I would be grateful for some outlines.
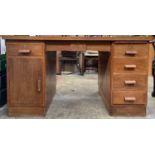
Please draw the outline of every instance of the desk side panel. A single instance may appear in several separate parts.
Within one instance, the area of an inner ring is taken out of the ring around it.
[[[109,112],[111,111],[111,78],[110,73],[111,75],[111,53],[109,52],[99,52],[99,56],[98,73],[98,80],[99,88],[99,92],[104,103],[105,103],[106,107]]]
[[[54,51],[50,52],[46,52],[45,56],[46,64],[46,76],[45,74],[46,78],[45,76],[46,80],[46,109],[47,109],[52,101],[54,96],[56,92],[56,52]]]

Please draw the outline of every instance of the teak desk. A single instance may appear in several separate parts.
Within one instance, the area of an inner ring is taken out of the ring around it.
[[[82,36],[84,37],[66,36],[15,36],[2,36],[6,39],[7,57],[7,70],[8,112],[10,116],[35,115],[45,115],[49,104],[51,103],[56,91],[56,51],[79,51],[92,50],[99,51],[99,74],[98,78],[99,92],[108,110],[110,115],[144,116],[146,115],[147,99],[147,88],[148,66],[148,56],[149,52],[148,48],[150,37],[90,37]]]

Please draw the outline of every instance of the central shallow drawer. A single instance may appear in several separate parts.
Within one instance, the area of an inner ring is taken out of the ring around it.
[[[42,56],[44,51],[44,44],[42,43],[7,43],[7,52],[8,56]]]
[[[142,75],[144,74],[133,74],[135,75],[131,74],[129,75],[127,74],[114,74],[113,77],[113,89],[118,89],[131,90],[142,89],[146,89],[147,87],[147,76],[146,74]]]
[[[116,44],[114,47],[114,57],[125,57],[138,58],[147,57],[148,55],[148,45],[146,44],[133,44],[135,45],[131,44]]]
[[[148,67],[148,63],[147,59],[143,58],[136,59],[120,58],[115,58],[113,64],[113,73],[135,73],[133,74],[138,73],[143,73],[147,74],[147,69],[148,71],[147,65]]]
[[[146,104],[147,102],[147,92],[145,91],[119,91],[115,92],[114,90],[112,98],[112,103],[117,105],[122,104],[120,105],[125,104]]]

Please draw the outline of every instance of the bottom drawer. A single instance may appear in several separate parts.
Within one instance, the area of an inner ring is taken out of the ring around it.
[[[147,102],[147,92],[145,91],[116,91],[118,92],[113,92],[112,99],[112,103],[116,105],[123,104],[146,104]]]
[[[4,90],[0,90],[0,107],[2,107],[5,103],[6,105],[7,95],[6,89],[2,89]]]

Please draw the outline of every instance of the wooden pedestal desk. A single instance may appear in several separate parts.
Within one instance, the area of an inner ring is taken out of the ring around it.
[[[6,36],[2,37],[6,39],[7,57],[7,72],[8,114],[11,116],[36,115],[45,115],[49,104],[51,103],[56,91],[56,51],[81,51],[92,50],[99,51],[99,74],[98,78],[99,92],[108,110],[110,115],[137,116],[146,116],[147,98],[147,90],[148,68],[148,59],[149,51],[148,47],[151,37],[121,37],[117,36],[113,37],[93,37],[77,36],[79,37],[71,36]]]

